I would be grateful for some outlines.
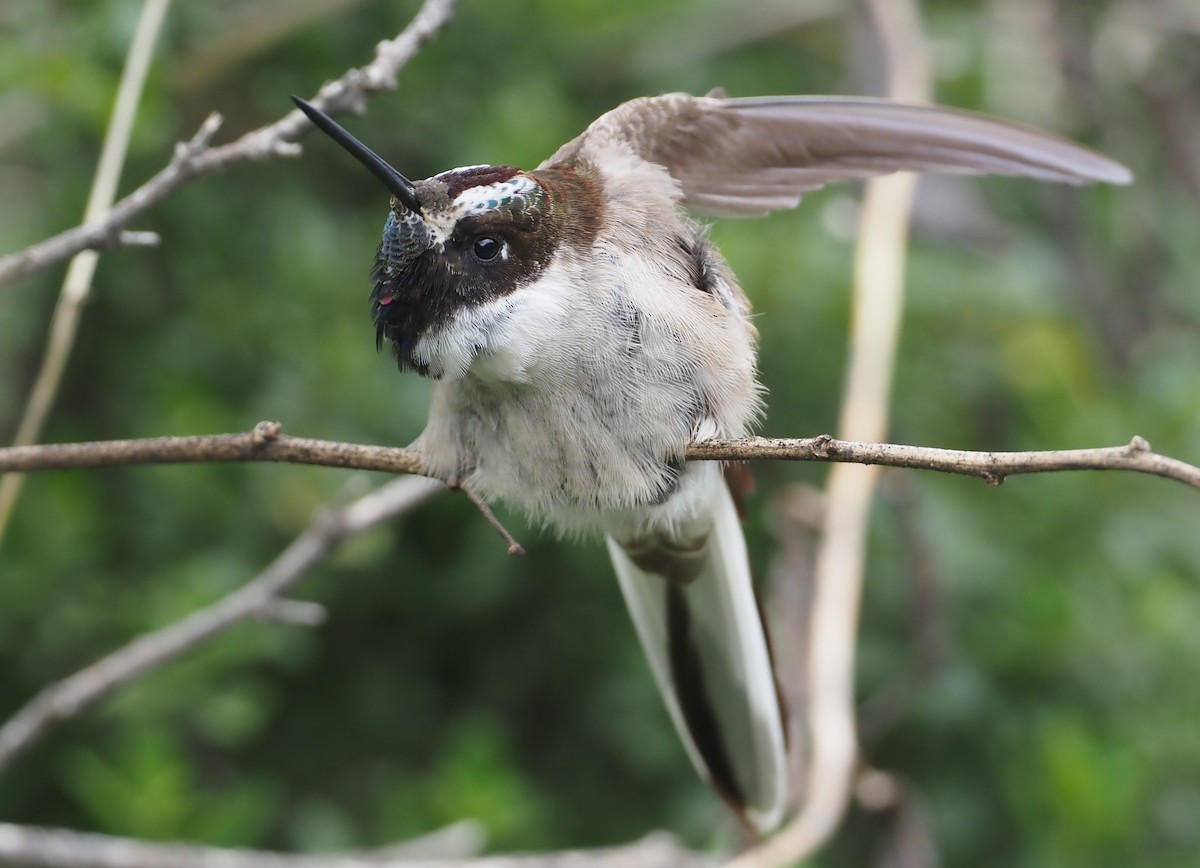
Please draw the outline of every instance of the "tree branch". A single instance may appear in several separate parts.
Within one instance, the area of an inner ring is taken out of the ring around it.
[[[0,448],[0,471],[32,472],[46,470],[154,464],[257,461],[295,463],[381,471],[399,474],[422,474],[417,454],[408,449],[299,438],[281,434],[279,423],[260,422],[251,433],[189,436]]]
[[[403,479],[394,481],[336,510],[321,513],[271,564],[246,585],[180,621],[143,636],[71,676],[46,687],[0,728],[0,770],[59,722],[69,719],[140,675],[175,658],[241,622],[256,617],[312,622],[318,613],[311,605],[281,601],[281,595],[348,537],[414,508],[440,487],[425,479]],[[100,862],[44,862],[35,864],[107,864]],[[167,438],[186,441],[194,438]]]
[[[232,143],[210,148],[210,142],[222,123],[219,115],[211,114],[188,142],[177,145],[173,158],[165,168],[113,206],[107,214],[0,259],[0,288],[36,271],[69,258],[86,249],[101,249],[129,241],[129,235],[123,231],[127,224],[188,181],[245,163],[296,155],[301,151],[294,141],[311,127],[300,111],[294,109],[277,122],[246,133]],[[451,18],[456,0],[426,0],[414,19],[395,39],[379,43],[374,61],[322,86],[312,103],[332,115],[347,111],[362,112],[367,97],[380,90],[396,88],[397,73]]]
[[[236,868],[416,868],[713,868],[713,859],[685,849],[669,834],[657,832],[629,844],[611,848],[456,859],[425,858],[391,854],[390,850],[310,855],[148,842],[128,838],[0,823],[0,860],[45,868]]]
[[[775,438],[753,437],[737,440],[709,440],[688,445],[685,459],[733,461],[774,460],[861,464],[929,470],[978,477],[995,486],[1011,475],[1079,470],[1120,470],[1156,475],[1200,489],[1200,467],[1152,451],[1149,442],[1136,435],[1128,445],[1085,449],[1012,452],[971,451],[884,443],[862,443],[822,435],[806,438]],[[278,423],[262,422],[250,433],[154,438],[0,448],[0,471],[29,472],[154,464],[262,461],[316,465],[402,474],[423,474],[418,455],[410,449],[295,437],[282,434]]]
[[[973,451],[883,443],[866,443],[836,439],[828,434],[794,439],[753,437],[740,440],[715,440],[691,444],[684,455],[691,460],[786,460],[849,463],[929,470],[978,477],[992,485],[1000,485],[1009,475],[1082,470],[1121,470],[1155,475],[1200,488],[1200,467],[1153,452],[1148,441],[1135,435],[1128,445],[1080,449],[1013,452]],[[0,449],[0,467],[4,460]]]
[[[525,550],[501,522],[484,499],[467,479],[461,479],[453,487],[463,492],[473,503],[485,519],[497,532],[505,542],[510,555],[525,555]]]

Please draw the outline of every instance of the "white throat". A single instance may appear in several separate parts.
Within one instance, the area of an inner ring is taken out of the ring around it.
[[[548,347],[564,339],[571,326],[572,309],[579,309],[572,299],[584,289],[585,278],[582,267],[565,265],[561,256],[556,256],[535,281],[504,296],[480,305],[460,307],[447,323],[432,328],[417,341],[413,354],[416,361],[428,366],[430,377],[456,381],[469,373],[487,382],[530,383],[544,370],[553,370],[559,355]]]

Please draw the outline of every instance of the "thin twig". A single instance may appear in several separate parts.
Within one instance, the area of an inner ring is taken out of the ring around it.
[[[1017,452],[969,451],[897,444],[856,442],[822,435],[808,438],[773,438],[753,437],[737,440],[711,440],[690,444],[684,454],[688,460],[748,461],[753,460],[777,460],[874,465],[929,470],[977,477],[995,486],[1011,475],[1083,470],[1126,471],[1155,475],[1200,488],[1200,467],[1152,451],[1149,443],[1136,435],[1128,445],[1082,449]],[[423,473],[418,455],[409,449],[295,437],[274,433],[274,423],[261,423],[252,433],[203,435],[0,448],[0,471],[28,472],[177,463],[244,462],[282,462],[419,475]]]
[[[292,437],[277,433],[275,423],[260,423],[252,433],[189,436],[0,448],[0,471],[28,472],[76,467],[99,467],[175,463],[236,462],[279,462],[317,465],[405,474],[422,474],[417,454],[407,449]]]
[[[134,218],[145,212],[179,187],[191,180],[248,162],[260,162],[300,153],[295,141],[311,127],[300,111],[293,110],[276,122],[244,134],[232,143],[216,147],[208,146],[221,122],[219,115],[211,115],[192,139],[178,145],[171,163],[136,190],[116,203],[103,218],[75,227],[0,260],[0,288],[34,272],[64,260],[85,249],[99,249],[121,241],[123,228]],[[373,62],[349,71],[335,81],[325,83],[311,102],[331,115],[350,111],[362,112],[367,97],[381,90],[396,88],[397,75],[423,45],[431,39],[451,18],[456,0],[426,0],[416,16],[397,38],[379,43]]]
[[[145,0],[127,56],[84,215],[84,223],[101,220],[114,200],[145,81],[170,0]],[[83,308],[91,292],[92,281],[99,256],[97,250],[84,250],[74,256],[68,269],[52,319],[42,362],[30,393],[14,439],[14,445],[25,445],[37,442],[58,392],[66,365],[74,345]],[[0,542],[4,536],[22,487],[23,477],[18,474],[5,474],[0,480]]]
[[[421,858],[374,851],[309,855],[149,842],[128,838],[0,823],[0,860],[45,868],[236,868],[713,868],[712,858],[683,848],[673,836],[660,831],[626,845],[600,849],[507,855],[471,858]]]
[[[0,728],[0,770],[57,723],[74,716],[138,676],[169,661],[243,621],[278,611],[279,596],[351,535],[410,510],[440,488],[436,483],[426,479],[398,479],[340,508],[321,514],[265,569],[244,586],[178,622],[145,635],[78,672],[43,689]]]
[[[468,480],[460,480],[454,487],[464,492],[480,512],[485,519],[497,532],[506,543],[509,555],[525,555],[525,550],[500,521],[487,503]]]
[[[1149,443],[1140,436],[1134,436],[1128,445],[1079,449],[1009,452],[959,450],[898,444],[857,442],[820,435],[815,437],[794,439],[753,437],[740,440],[714,440],[691,444],[684,455],[690,460],[774,460],[823,461],[929,470],[977,477],[992,485],[1000,485],[1007,476],[1037,473],[1088,470],[1121,470],[1160,476],[1200,489],[1200,467],[1153,452]]]

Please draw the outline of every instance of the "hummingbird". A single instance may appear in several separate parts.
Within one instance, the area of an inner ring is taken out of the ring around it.
[[[629,100],[600,117],[531,172],[507,165],[468,165],[413,182],[316,107],[292,97],[312,122],[372,172],[392,195],[372,273],[371,311],[378,347],[389,344],[401,369],[432,381],[427,425],[413,444],[425,472],[453,485],[467,482],[487,499],[507,502],[567,536],[602,536],[653,676],[693,765],[752,832],[766,834],[783,820],[790,798],[784,713],[734,496],[722,468],[714,462],[684,462],[684,450],[692,440],[748,437],[764,414],[764,391],[756,372],[757,335],[746,294],[694,215],[757,216],[797,206],[803,194],[825,185],[906,170],[1017,176],[1052,182],[1126,184],[1132,179],[1128,169],[1103,155],[1039,130],[961,110],[870,98],[807,96],[739,98],[675,93]]]

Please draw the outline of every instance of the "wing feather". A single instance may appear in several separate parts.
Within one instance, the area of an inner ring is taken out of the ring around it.
[[[631,100],[597,119],[581,136],[563,146],[543,167],[593,158],[606,147],[625,145],[643,159],[664,166],[679,183],[685,204],[703,211],[748,216],[796,206],[804,193],[837,181],[861,179],[903,170],[1006,175],[1075,184],[1095,182],[1128,183],[1132,176],[1126,167],[1092,150],[1040,130],[962,110],[868,98],[791,96],[731,99],[671,94]]]

